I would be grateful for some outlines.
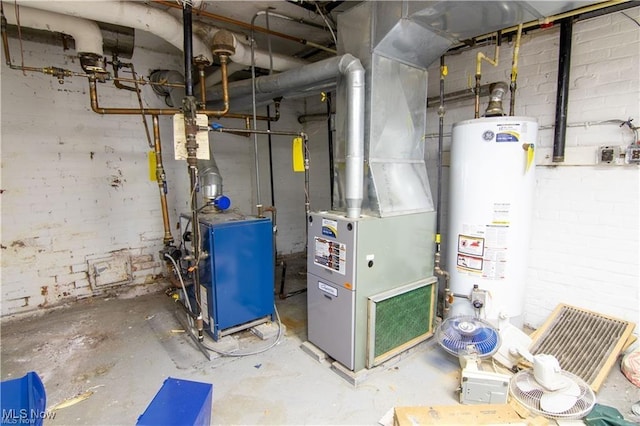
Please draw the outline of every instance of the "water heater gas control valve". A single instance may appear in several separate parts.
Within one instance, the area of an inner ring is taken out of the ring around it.
[[[486,304],[486,297],[487,291],[485,290],[479,289],[478,285],[474,285],[474,287],[472,290],[470,299],[472,304],[475,309],[482,309]]]

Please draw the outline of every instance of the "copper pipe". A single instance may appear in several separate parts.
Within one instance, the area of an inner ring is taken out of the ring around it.
[[[114,84],[116,88],[131,91],[138,91],[137,87],[133,87],[122,84],[118,74],[118,70],[120,66],[127,67],[131,67],[133,65],[119,62],[116,55],[114,55],[113,62]],[[135,78],[135,73],[134,76]]]
[[[180,83],[157,82],[146,80],[143,78],[137,79],[122,77],[114,77],[113,80],[116,81],[131,82],[136,83],[143,85],[150,84],[148,85],[153,85],[169,87],[178,88],[184,88],[184,84]]]
[[[201,102],[203,107],[206,107],[206,97],[205,76],[204,67],[203,63],[198,65],[199,73],[199,83]],[[225,79],[223,75],[223,81],[226,81],[226,77]]]
[[[236,20],[231,18],[194,8],[193,13],[197,15],[221,22],[232,24],[247,29],[251,29],[255,31],[275,36],[302,44],[321,49],[326,50],[334,51],[323,46],[309,41],[305,39],[278,32],[262,27],[257,26],[241,21]],[[154,0],[155,3],[165,6],[178,9],[182,9],[181,4],[175,3],[170,1],[158,0]]]
[[[98,100],[96,78],[95,76],[89,76],[89,90],[91,106],[93,111],[99,114],[111,114],[134,115],[142,114],[155,115],[173,115],[180,112],[180,109],[173,108],[171,109],[158,109],[136,108],[103,108],[99,106]]]
[[[160,198],[164,230],[163,241],[166,247],[174,242],[171,232],[169,215],[166,195],[167,191],[165,171],[163,167],[162,152],[159,125],[159,120],[157,115],[153,115],[152,117],[154,140],[154,149],[156,161],[156,179],[158,183]]]
[[[228,56],[225,54],[220,54],[219,56],[221,68],[221,73],[223,96],[223,109],[217,114],[211,114],[220,116],[229,113],[229,104],[228,81],[227,64]],[[204,87],[204,85],[201,86]]]
[[[95,76],[89,76],[89,90],[91,106],[92,110],[97,113],[106,115],[109,114],[132,115],[142,114],[151,115],[173,115],[181,112],[181,110],[177,108],[154,109],[146,108],[104,108],[99,106],[98,100],[96,78]],[[221,110],[201,110],[196,112],[209,116],[220,117],[226,114],[226,110],[228,110],[228,93],[226,89],[224,89],[226,96],[225,109]]]
[[[106,115],[111,114],[134,115],[140,114],[155,115],[172,115],[182,112],[177,108],[154,109],[136,108],[104,108],[99,106],[98,100],[96,79],[95,76],[89,76],[89,91],[92,109],[95,113]],[[197,112],[216,118],[225,118],[242,119],[246,121],[252,115],[236,113],[225,113],[224,110],[218,111],[203,110]],[[265,116],[258,116],[257,119],[263,121],[269,120],[274,121],[278,121],[280,115],[278,109],[276,109],[276,116],[270,118]],[[25,67],[29,71],[45,72],[40,68],[35,68]],[[120,79],[127,81],[131,81],[134,79]]]

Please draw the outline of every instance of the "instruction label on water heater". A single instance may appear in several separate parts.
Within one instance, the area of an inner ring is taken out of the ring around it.
[[[314,264],[339,273],[345,276],[346,272],[346,244],[318,237],[314,237]]]
[[[508,259],[507,243],[508,239],[509,227],[507,218],[508,214],[503,211],[497,216],[501,220],[485,225],[463,225],[463,234],[458,234],[458,241],[456,266],[459,272],[492,280],[502,280],[506,278],[506,270]]]

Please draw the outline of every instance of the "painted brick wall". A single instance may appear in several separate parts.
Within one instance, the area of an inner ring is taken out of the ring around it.
[[[49,76],[30,73],[26,76],[3,65],[1,87],[2,187],[1,292],[2,315],[23,312],[74,300],[94,294],[90,282],[94,264],[106,261],[121,270],[129,285],[151,283],[164,271],[158,252],[162,247],[163,230],[157,184],[148,179],[148,147],[140,116],[100,116],[90,111],[87,80],[80,78],[69,79],[62,85]],[[280,230],[277,249],[284,254],[304,250],[304,176],[291,173],[290,138],[274,138],[274,165],[277,200],[283,204],[279,211]],[[217,134],[212,137],[214,150],[224,181],[225,192],[232,198],[233,206],[246,213],[255,212],[255,194],[252,138]],[[173,160],[172,127],[170,117],[160,117],[160,128],[165,166],[168,179],[168,198],[172,226],[178,224],[178,214],[188,211],[188,176],[185,163]],[[61,46],[23,40],[25,64],[32,66],[59,66],[81,71],[73,51],[63,51]],[[159,68],[180,70],[182,66],[181,54],[169,55],[137,47],[131,60],[142,75]],[[99,85],[100,105],[106,107],[137,107],[136,94],[116,89],[109,83]],[[305,103],[300,100],[283,103],[282,118],[272,125],[274,129],[302,130],[296,116],[304,113]],[[263,205],[270,204],[266,139],[260,139]],[[165,107],[164,101],[158,98],[148,86],[143,88],[143,100],[148,107]],[[244,127],[244,120],[222,120],[226,127]],[[10,39],[13,58],[20,58],[18,40]],[[174,228],[173,235],[177,240],[181,233]]]
[[[567,303],[640,323],[640,219],[640,169],[635,166],[559,166],[538,166],[532,232],[526,288],[525,322],[534,327],[539,327],[558,303]],[[635,126],[640,120],[640,7],[625,11],[631,18],[618,13],[574,23],[568,115],[567,149],[583,149],[596,155],[596,147],[602,145],[627,145],[635,141],[632,132],[615,124],[596,125],[592,123],[605,120],[634,118]],[[516,114],[536,117],[540,124],[538,152],[553,145],[559,26],[522,36]],[[446,82],[446,92],[465,89],[474,84],[476,50],[446,57],[449,73]],[[499,66],[494,68],[484,62],[482,82],[509,81],[511,64],[512,44],[503,44]],[[445,118],[446,150],[449,150],[451,125],[458,121],[473,118],[473,100],[448,104]],[[427,157],[434,194],[438,118],[435,107],[428,110],[429,131]],[[430,68],[429,96],[438,96],[439,63]],[[443,210],[445,217],[449,200],[445,191]],[[492,46],[479,49],[493,56]],[[483,98],[481,109],[485,109],[487,100]],[[446,168],[443,183],[448,184]]]

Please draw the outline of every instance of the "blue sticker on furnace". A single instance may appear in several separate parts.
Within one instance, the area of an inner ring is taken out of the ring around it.
[[[321,228],[322,235],[329,236],[327,237],[337,238],[338,230],[337,232],[338,223],[337,221],[329,219],[323,218],[322,221],[322,230]]]
[[[335,238],[337,237],[337,229],[334,227],[327,225],[323,225],[322,228],[322,235],[323,235]]]

